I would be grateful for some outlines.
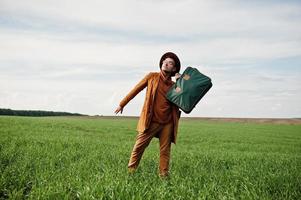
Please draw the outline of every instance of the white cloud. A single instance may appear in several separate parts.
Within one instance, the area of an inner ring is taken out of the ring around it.
[[[301,49],[300,4],[292,3],[268,3],[257,1],[250,3],[239,1],[198,1],[194,0],[182,1],[88,1],[84,3],[80,1],[11,1],[1,0],[0,5],[0,71],[0,89],[1,95],[0,106],[21,109],[43,109],[111,115],[121,99],[148,71],[157,71],[159,59],[164,52],[172,51],[178,54],[182,62],[182,70],[187,66],[195,66],[212,78],[214,86],[189,116],[196,116],[291,117],[300,116],[301,110],[299,103],[301,99],[300,69],[289,70],[289,66],[266,66],[262,63],[279,59],[295,57],[301,59]],[[125,109],[125,115],[138,115],[144,99],[142,91]],[[296,66],[295,62],[287,63]]]
[[[299,15],[301,9],[300,5],[279,3],[275,4],[271,3],[258,5],[233,1],[201,1],[197,0],[179,1],[144,1],[132,0],[124,1],[120,0],[106,1],[99,1],[95,0],[82,2],[74,0],[56,1],[44,1],[34,0],[14,2],[6,0],[2,0],[2,6],[3,10],[9,13],[18,14],[28,13],[32,15],[45,16],[52,19],[76,21],[86,23],[84,24],[102,25],[110,27],[116,27],[128,30],[140,30],[147,32],[177,35],[181,35],[191,33],[211,33],[218,34],[219,32],[226,33],[233,33],[241,31],[256,32],[263,32],[267,31],[271,32],[276,30],[282,33],[283,31],[290,32],[293,30],[301,31],[297,20],[292,20],[287,17]],[[278,29],[282,27],[286,27],[286,29]]]

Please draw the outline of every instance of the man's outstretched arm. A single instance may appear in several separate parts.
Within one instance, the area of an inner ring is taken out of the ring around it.
[[[141,91],[147,86],[148,80],[151,74],[152,73],[148,73],[132,90],[126,95],[119,104],[118,108],[115,111],[116,115],[119,111],[120,112],[122,113],[124,106],[127,105],[128,102],[132,99]]]

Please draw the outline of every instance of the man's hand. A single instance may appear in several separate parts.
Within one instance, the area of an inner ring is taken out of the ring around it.
[[[115,114],[118,114],[120,112],[122,115],[123,109],[124,108],[120,106],[119,105],[115,111]]]
[[[176,73],[175,76],[176,81],[178,78],[180,78],[181,74],[180,73]]]

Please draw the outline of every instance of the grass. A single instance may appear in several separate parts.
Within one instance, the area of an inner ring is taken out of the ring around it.
[[[0,116],[0,199],[149,199],[274,199],[301,199],[301,125],[259,124],[253,123],[211,122],[203,120],[181,120],[179,129],[177,145],[172,145],[170,169],[170,178],[162,181],[158,176],[159,146],[157,138],[154,138],[144,154],[137,172],[131,176],[127,172],[127,164],[135,140],[137,119],[118,118],[116,119],[73,117],[22,117]]]

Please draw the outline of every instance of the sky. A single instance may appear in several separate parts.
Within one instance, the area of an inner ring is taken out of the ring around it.
[[[166,52],[171,51],[177,54],[181,61],[181,73],[189,66],[194,67],[212,79],[213,86],[189,115],[182,112],[183,117],[223,117],[288,118],[301,117],[301,1],[259,0],[250,1],[186,0],[112,0],[108,1],[96,0],[28,0],[24,1],[10,0],[0,0],[0,108],[7,108],[19,110],[44,110],[74,112],[92,115],[113,115],[119,103],[128,93],[147,73],[159,71],[159,59]],[[139,116],[143,105],[146,88],[125,106],[122,116]]]

